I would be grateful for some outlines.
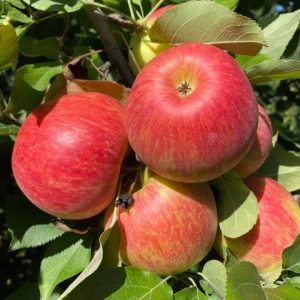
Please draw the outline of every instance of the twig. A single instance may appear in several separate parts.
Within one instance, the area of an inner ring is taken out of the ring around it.
[[[107,15],[108,21],[116,24],[124,28],[131,30],[136,30],[139,26],[139,25],[131,21],[132,20],[124,19],[120,14],[114,13],[112,13]]]
[[[112,50],[107,52],[107,53],[113,64],[117,66],[124,80],[126,85],[131,86],[134,80],[134,76],[126,60],[109,28],[107,16],[100,8],[96,8],[93,6],[85,6],[85,10],[88,16],[92,22],[96,30],[100,37],[102,42],[105,47]]]

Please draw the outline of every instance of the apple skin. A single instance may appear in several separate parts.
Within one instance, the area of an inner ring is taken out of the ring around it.
[[[124,107],[113,98],[99,93],[85,92],[84,93],[68,94],[57,99],[41,105],[31,112],[19,131],[14,147],[12,157],[12,165],[14,176],[20,188],[33,204],[42,210],[52,215],[67,219],[84,219],[98,214],[108,206],[114,197],[122,161],[128,146],[124,123]]]
[[[270,119],[268,115],[262,106],[258,105],[259,113],[258,125],[255,139],[252,146],[246,156],[234,167],[234,171],[241,177],[244,178],[249,176],[255,172],[264,162],[267,158],[272,148],[272,134],[273,136],[272,128],[272,124]]]
[[[252,88],[246,76],[235,61],[227,53],[222,50],[210,45],[188,43],[167,49],[157,56],[146,65],[137,76],[130,93],[126,107],[126,129],[129,141],[140,160],[156,173],[171,180],[186,182],[201,182],[210,180],[219,176],[232,169],[248,152],[255,138],[258,120],[258,106]],[[188,83],[188,89],[184,88]]]
[[[245,180],[246,185],[252,190],[257,198],[259,214],[257,223],[247,234],[235,239],[227,238],[219,234],[216,240],[216,250],[224,257],[224,246],[227,246],[238,259],[242,261],[249,261],[255,265],[259,273],[263,276],[266,281],[272,281],[275,272],[281,268],[282,258],[282,251],[293,243],[296,237],[300,232],[300,209],[293,198],[292,195],[274,180],[266,177],[250,177]]]
[[[134,32],[130,41],[129,45],[132,50],[132,53],[135,59],[135,61],[129,53],[128,57],[130,66],[134,74],[137,75],[142,68],[153,58],[158,54],[167,49],[173,46],[167,43],[160,43],[152,42],[147,32],[143,29]],[[167,5],[157,10],[150,16],[145,25],[146,25],[147,29],[150,29],[158,17],[175,5]],[[138,64],[138,68],[136,64]]]
[[[130,208],[126,210],[119,208],[118,221],[121,238],[119,251],[121,259],[124,263],[142,269],[149,270],[161,276],[180,273],[188,269],[203,259],[209,252],[214,242],[217,226],[217,216],[215,200],[209,185],[205,183],[195,184],[190,184],[173,182],[155,175],[154,177],[150,177],[144,186],[133,194],[133,204]],[[110,225],[113,211],[111,208],[106,217],[106,229]]]

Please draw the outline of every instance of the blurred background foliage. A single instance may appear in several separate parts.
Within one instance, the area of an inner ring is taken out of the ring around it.
[[[64,64],[76,56],[94,50],[103,48],[95,30],[83,10],[65,14],[56,13],[48,19],[49,12],[32,12],[35,18],[41,20],[27,30],[26,36],[22,36],[22,32],[27,29],[26,22],[19,28],[19,49],[20,53],[17,66],[6,71],[0,73],[0,106],[6,105],[15,79],[15,71],[24,65],[30,63],[41,63],[53,60]],[[40,261],[45,250],[45,247],[8,252],[8,248],[10,241],[10,235],[7,229],[5,210],[5,200],[8,196],[15,195],[19,192],[11,176],[10,158],[13,144],[13,138],[0,135],[0,299],[4,299],[25,282],[35,282],[38,275]],[[288,80],[271,82],[266,84],[254,85],[258,101],[263,104],[273,119],[277,121],[280,127],[280,142],[289,150],[300,150],[300,80]],[[291,12],[300,9],[300,1],[274,0],[240,0],[236,12],[254,19],[264,28],[281,13]],[[109,74],[104,74],[99,67],[108,59],[105,52],[100,55],[94,55],[85,61],[89,79],[97,79],[107,76],[117,81],[122,81],[117,70],[111,69]],[[300,27],[284,53],[285,58],[300,59]],[[127,56],[126,45],[123,38],[129,40],[130,35],[129,31],[113,25],[111,26],[121,33],[115,35]],[[105,4],[120,9],[125,13],[129,14],[126,1],[110,0],[101,0]],[[18,123],[25,113],[21,111],[15,120],[13,115],[3,117],[2,122],[11,124]],[[3,17],[7,12],[3,1],[0,1],[0,13]],[[43,47],[27,46],[34,45],[35,39],[43,40]],[[150,9],[150,1],[142,1],[146,11]],[[178,3],[184,1],[166,1],[166,3]],[[36,49],[44,49],[40,54]]]

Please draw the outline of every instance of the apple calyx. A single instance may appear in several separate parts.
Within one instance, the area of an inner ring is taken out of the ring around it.
[[[115,202],[114,203],[115,207],[120,207],[125,210],[126,209],[130,208],[133,203],[133,198],[131,194],[127,193],[128,194],[123,194],[116,198]]]
[[[192,93],[193,91],[192,86],[191,88],[191,83],[187,81],[182,82],[177,88],[176,88],[180,96],[186,96]]]

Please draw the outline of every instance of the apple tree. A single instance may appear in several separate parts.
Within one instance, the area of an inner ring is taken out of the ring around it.
[[[300,210],[299,206],[300,188],[300,47],[299,39],[300,5],[297,1],[255,0],[97,0],[7,0],[0,2],[0,173],[1,262],[0,283],[4,299],[165,299],[258,299],[300,299]]]

